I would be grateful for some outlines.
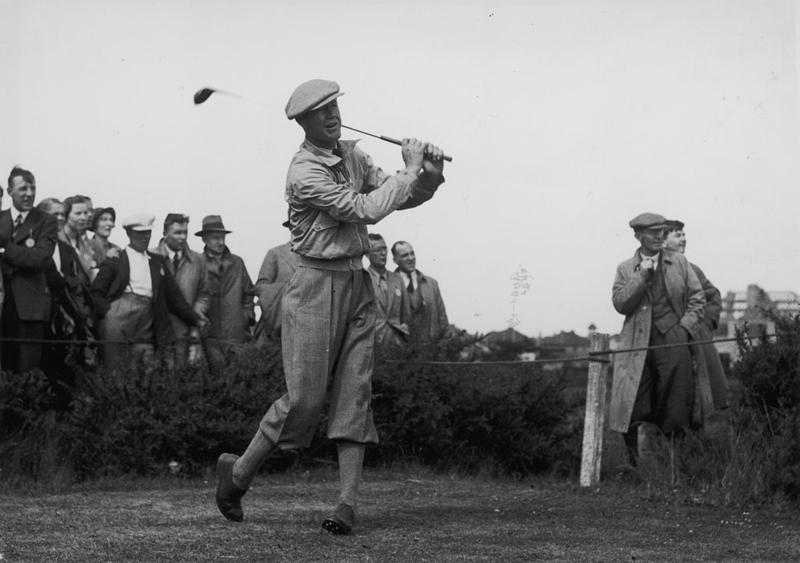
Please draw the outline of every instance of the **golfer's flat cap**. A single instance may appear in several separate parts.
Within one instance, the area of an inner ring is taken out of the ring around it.
[[[286,106],[286,114],[288,119],[292,120],[308,112],[319,108],[329,103],[344,93],[339,91],[339,86],[336,82],[318,79],[314,79],[306,82],[297,87],[291,96]]]
[[[664,227],[667,223],[667,219],[660,215],[652,213],[642,213],[629,222],[630,227],[636,230],[660,227]]]
[[[129,229],[135,231],[151,231],[155,220],[155,216],[147,213],[139,213],[128,216],[124,220],[122,225],[125,229]]]

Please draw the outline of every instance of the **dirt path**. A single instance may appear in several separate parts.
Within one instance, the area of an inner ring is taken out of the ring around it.
[[[317,561],[432,562],[470,561],[635,562],[795,562],[800,560],[800,513],[679,506],[643,501],[641,493],[622,483],[607,483],[599,490],[586,491],[571,484],[542,481],[508,482],[403,473],[366,472],[357,531],[350,537],[333,537],[319,527],[337,493],[336,473],[328,469],[310,475],[293,474],[259,478],[245,500],[245,523],[235,524],[225,521],[214,506],[212,481],[143,482],[124,486],[113,484],[111,492],[102,492],[98,487],[54,495],[0,494],[0,558],[3,562],[44,561],[84,562],[103,561],[234,561],[307,562]]]

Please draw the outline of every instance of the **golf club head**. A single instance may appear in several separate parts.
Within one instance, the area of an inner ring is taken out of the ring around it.
[[[210,88],[204,88],[197,91],[194,95],[194,101],[195,105],[199,105],[203,103],[208,100],[211,95],[216,91]]]

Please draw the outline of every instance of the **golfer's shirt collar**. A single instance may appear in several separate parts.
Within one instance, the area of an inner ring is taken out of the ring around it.
[[[346,155],[352,151],[358,141],[337,141],[337,148],[341,155],[335,154],[334,150],[319,147],[305,139],[300,148],[310,152],[320,160],[326,167],[332,167],[341,162]]]

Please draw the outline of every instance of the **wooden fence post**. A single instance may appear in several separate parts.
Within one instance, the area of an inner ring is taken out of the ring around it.
[[[580,478],[580,485],[584,487],[594,486],[600,479],[603,439],[603,429],[605,420],[606,404],[608,354],[594,356],[589,360],[586,405]],[[609,334],[597,334],[593,335],[590,349],[592,353],[600,353],[609,351]]]

